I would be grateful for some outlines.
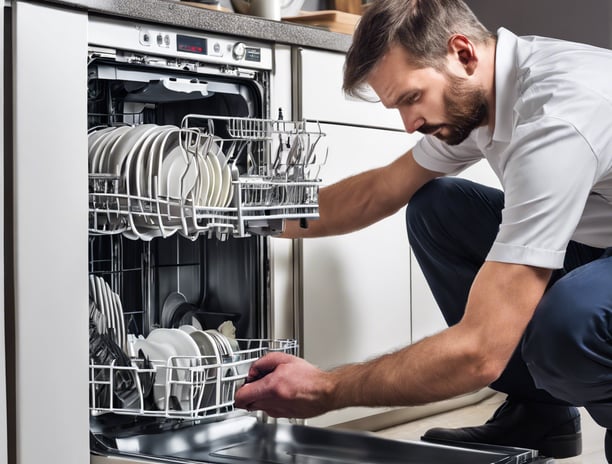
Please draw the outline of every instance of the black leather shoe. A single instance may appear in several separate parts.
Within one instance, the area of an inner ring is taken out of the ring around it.
[[[461,442],[511,446],[538,450],[541,455],[554,458],[566,458],[575,456],[580,454],[582,450],[580,415],[578,410],[574,407],[527,402],[520,402],[509,398],[495,411],[494,416],[481,426],[469,427],[455,429],[445,428],[437,428],[431,429],[424,434],[422,439],[426,441],[443,442]],[[612,434],[608,433],[606,437],[606,454],[609,450],[612,458]]]
[[[605,454],[608,464],[612,464],[612,429],[607,429],[605,436]]]

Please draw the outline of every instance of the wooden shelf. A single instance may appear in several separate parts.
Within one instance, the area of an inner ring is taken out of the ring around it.
[[[283,18],[283,21],[302,24],[311,26],[324,28],[330,31],[352,35],[359,19],[360,15],[348,13],[342,11],[330,10],[310,12],[303,12],[298,16]]]

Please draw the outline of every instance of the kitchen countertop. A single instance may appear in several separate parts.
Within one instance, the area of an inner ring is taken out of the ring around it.
[[[348,50],[352,39],[350,35],[327,31],[320,28],[264,19],[235,13],[212,10],[198,7],[171,0],[44,0],[49,3],[81,9],[94,13],[165,24],[216,33],[230,34],[236,36],[278,43],[343,52]]]

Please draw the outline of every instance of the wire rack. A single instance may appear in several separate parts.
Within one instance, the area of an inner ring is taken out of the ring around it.
[[[229,236],[242,237],[254,234],[275,234],[280,232],[286,219],[318,219],[318,191],[321,183],[318,172],[327,159],[327,149],[322,141],[325,135],[316,121],[293,121],[196,115],[186,115],[180,127],[148,125],[142,136],[133,138],[133,146],[128,143],[129,135],[122,135],[102,150],[90,143],[89,207],[90,213],[89,228],[91,234],[123,234],[132,239],[150,240],[155,237],[167,237],[177,232],[194,240],[203,233],[222,239]],[[174,151],[164,150],[155,144],[164,136],[173,140]]]
[[[155,360],[133,358],[129,366],[90,364],[89,384],[90,388],[90,409],[92,416],[107,413],[180,419],[194,419],[219,417],[234,412],[234,393],[245,381],[249,368],[254,361],[268,352],[277,351],[297,355],[297,343],[293,340],[248,339],[238,341],[240,348],[229,357],[216,355],[196,357],[184,356],[173,356],[167,359]]]

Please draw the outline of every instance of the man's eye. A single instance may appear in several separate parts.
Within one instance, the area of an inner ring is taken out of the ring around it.
[[[420,93],[415,93],[413,94],[412,94],[408,97],[407,102],[409,104],[413,104],[417,102],[420,96]]]

